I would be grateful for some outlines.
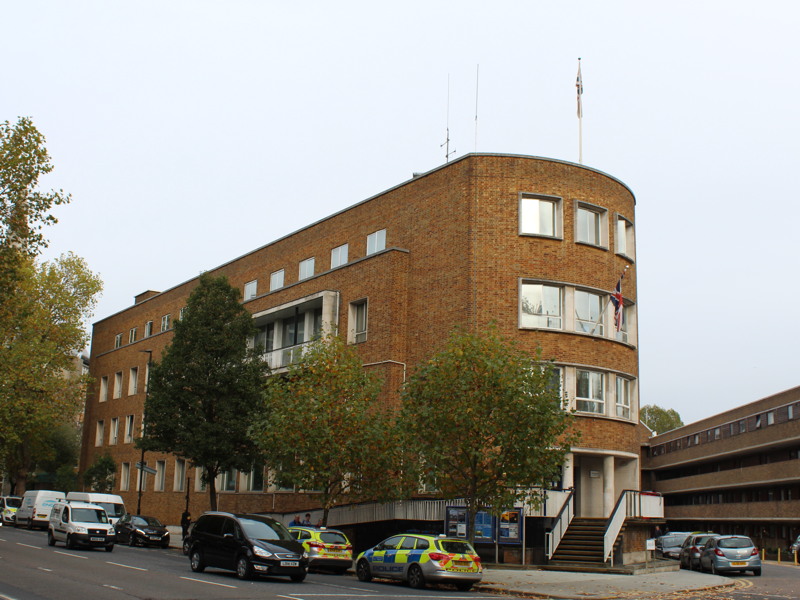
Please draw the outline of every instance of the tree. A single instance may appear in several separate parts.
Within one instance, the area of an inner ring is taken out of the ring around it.
[[[473,525],[476,513],[484,509],[496,515],[525,498],[536,504],[539,496],[531,493],[536,486],[546,487],[559,476],[565,454],[577,437],[571,430],[572,414],[565,410],[552,365],[541,360],[539,350],[532,356],[501,336],[492,326],[487,332],[473,334],[455,331],[444,349],[418,368],[403,388],[400,427],[407,437],[404,446],[412,450],[406,461],[407,465],[417,464],[422,481],[433,484],[446,498],[463,498],[467,508],[470,537],[474,541]]]
[[[83,479],[84,485],[89,489],[101,493],[110,493],[113,489],[116,470],[116,465],[112,457],[108,453],[97,457],[94,463],[84,470]]]
[[[183,318],[175,322],[173,339],[164,352],[160,361],[152,366],[145,410],[146,431],[142,443],[145,449],[172,453],[203,469],[203,478],[208,485],[211,510],[217,510],[216,476],[230,469],[250,470],[259,460],[258,448],[248,435],[248,429],[258,409],[268,367],[255,350],[248,349],[248,341],[255,333],[252,317],[239,302],[239,291],[231,286],[225,278],[202,274],[197,287],[188,298]]]
[[[3,350],[3,359],[0,363],[0,454],[8,466],[15,465],[17,470],[12,476],[14,480],[24,482],[29,468],[37,459],[35,450],[57,424],[74,420],[82,406],[88,380],[76,366],[78,353],[85,347],[88,337],[84,324],[93,311],[102,284],[81,259],[72,254],[67,254],[54,261],[37,264],[33,258],[26,257],[20,263],[11,294],[0,301],[10,318],[0,319],[0,346]]]
[[[645,405],[640,408],[640,419],[654,434],[659,433],[663,433],[684,425],[678,412],[674,409],[665,409],[656,405]]]
[[[398,444],[392,441],[394,436],[390,413],[376,401],[382,384],[365,371],[358,353],[338,336],[328,335],[313,342],[306,348],[301,359],[289,367],[287,374],[271,376],[265,391],[264,409],[253,423],[252,432],[264,452],[273,482],[279,485],[318,491],[323,509],[322,525],[326,525],[330,509],[346,497],[351,502],[365,499],[380,500],[392,499],[401,493],[398,485],[396,463]]]

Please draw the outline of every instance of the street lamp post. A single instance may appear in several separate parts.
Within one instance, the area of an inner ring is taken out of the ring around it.
[[[145,471],[145,454],[144,443],[145,409],[149,394],[149,385],[150,369],[152,361],[152,350],[142,350],[139,352],[148,353],[147,370],[145,381],[145,402],[143,407],[140,442],[141,448],[141,456],[139,466],[139,484],[138,488],[137,515],[141,515],[141,504],[143,489],[143,483]]]

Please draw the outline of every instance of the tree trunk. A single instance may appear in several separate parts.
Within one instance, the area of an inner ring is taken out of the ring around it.
[[[209,499],[210,503],[210,510],[214,511],[218,510],[217,498],[216,481],[217,474],[216,470],[213,471],[207,468],[206,471],[208,478]]]

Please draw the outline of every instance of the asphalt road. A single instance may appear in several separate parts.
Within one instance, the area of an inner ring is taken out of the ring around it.
[[[192,573],[188,559],[177,549],[143,548],[117,545],[111,553],[98,549],[67,550],[60,542],[54,548],[47,545],[46,532],[2,527],[0,531],[0,600],[48,600],[147,599],[170,600],[206,599],[237,600],[250,598],[292,600],[350,600],[369,598],[399,599],[466,598],[474,600],[499,596],[474,592],[461,593],[444,586],[427,590],[414,590],[398,583],[380,582],[361,583],[351,575],[310,574],[304,583],[293,583],[287,577],[244,581],[237,579],[234,573],[210,569],[203,573]]]

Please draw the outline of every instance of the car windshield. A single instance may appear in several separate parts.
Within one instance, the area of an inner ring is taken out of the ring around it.
[[[162,524],[157,518],[148,516],[136,516],[132,518],[132,524],[139,526],[144,526],[161,527]]]
[[[438,540],[438,544],[444,552],[456,554],[476,554],[475,552],[469,543],[465,541],[444,539],[446,540]]]
[[[19,508],[21,505],[21,499],[19,498],[6,498],[5,503],[7,507],[12,508]]]
[[[285,527],[281,523],[274,521],[264,521],[240,516],[239,520],[246,536],[253,539],[268,540],[294,540],[294,538]]]
[[[687,536],[685,535],[670,535],[668,536],[661,536],[660,541],[662,547],[669,547],[680,546],[685,540]]]
[[[748,538],[723,538],[719,540],[717,545],[721,548],[745,548],[752,547],[753,545],[752,541]]]
[[[126,512],[122,504],[109,503],[103,502],[95,503],[103,507],[108,515],[113,518],[118,518],[124,516]]]
[[[107,515],[104,510],[85,508],[73,508],[72,513],[72,519],[74,522],[89,523],[108,523]]]
[[[330,531],[320,532],[320,538],[323,542],[327,543],[336,544],[348,544],[348,540],[342,533]]]
[[[706,535],[704,536],[697,536],[694,540],[693,545],[698,546],[706,545],[705,544],[706,542],[713,537],[715,536],[711,535]]]

